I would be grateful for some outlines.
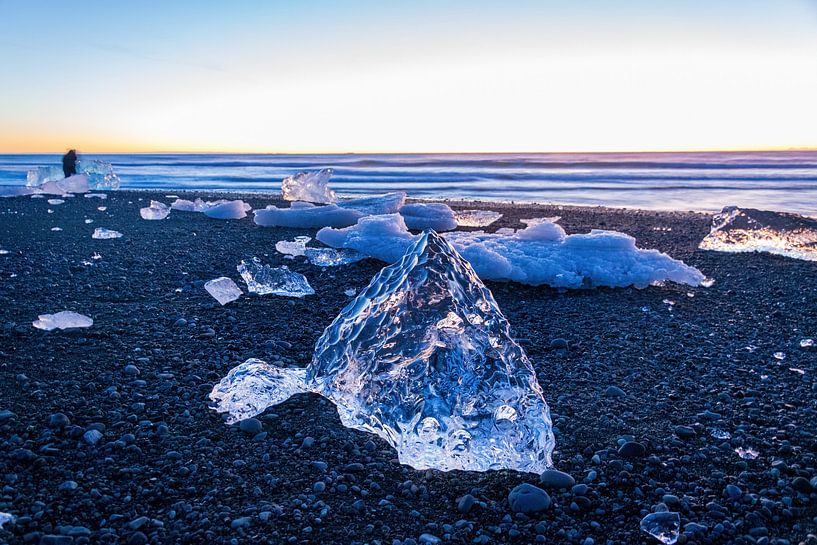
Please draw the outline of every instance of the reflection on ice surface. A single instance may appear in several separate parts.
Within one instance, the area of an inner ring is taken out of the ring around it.
[[[554,444],[549,410],[532,367],[521,347],[510,336],[509,325],[492,296],[468,264],[444,239],[429,231],[416,239],[400,261],[383,269],[337,316],[318,340],[311,365],[304,369],[283,369],[252,358],[235,368],[214,388],[210,396],[219,412],[228,412],[230,423],[253,416],[299,392],[316,392],[335,402],[343,425],[377,434],[397,450],[400,461],[418,469],[469,470],[511,469],[539,473],[549,467]]]
[[[333,173],[332,169],[327,168],[316,172],[300,172],[292,176],[284,178],[282,182],[282,195],[285,200],[292,201],[303,201],[313,203],[334,203],[337,199],[334,191],[329,188],[328,183]]]
[[[700,249],[728,252],[766,252],[804,260],[817,261],[817,219],[809,218],[793,214],[734,207],[725,207],[722,212],[714,217],[711,231],[700,244]]]
[[[464,227],[486,227],[500,219],[504,214],[487,210],[458,210],[453,213],[458,225]]]
[[[246,283],[249,292],[261,295],[269,294],[301,298],[315,293],[314,289],[310,286],[306,278],[301,274],[290,270],[285,266],[274,268],[262,263],[258,258],[253,258],[249,261],[242,261],[236,268]]]

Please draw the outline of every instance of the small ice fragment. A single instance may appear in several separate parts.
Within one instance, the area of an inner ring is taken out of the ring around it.
[[[110,239],[119,238],[123,236],[120,232],[103,228],[96,228],[93,234],[92,233],[92,238],[97,239]]]
[[[49,314],[39,315],[37,320],[32,323],[33,327],[48,331],[55,329],[86,328],[93,325],[93,321],[90,317],[71,311],[62,311],[55,314]]]
[[[239,298],[243,293],[233,280],[227,277],[220,277],[206,282],[204,286],[207,292],[219,302],[222,306]]]
[[[806,338],[801,340],[799,344],[801,348],[806,348],[813,347],[815,343],[813,339],[809,338]]]
[[[355,295],[356,294],[356,290],[354,289],[348,289],[344,291],[344,293],[345,295],[350,297]]]
[[[366,256],[354,250],[344,249],[337,250],[330,248],[305,248],[305,254],[311,264],[322,267],[338,266],[348,264],[362,260],[366,258]]]
[[[778,351],[773,354],[773,356],[775,359],[780,361],[785,360],[786,356],[786,354],[782,352]]]
[[[8,513],[2,512],[0,512],[0,528],[2,528],[6,523],[13,522],[15,517],[12,515]]]
[[[53,206],[59,205],[64,203],[65,201],[61,199],[48,199],[48,201],[47,201],[49,205],[55,205]]]
[[[304,256],[307,243],[311,241],[311,237],[305,236],[298,236],[292,241],[278,241],[275,246],[277,251],[283,254],[293,256]]]
[[[107,195],[102,193],[86,193],[85,196],[87,198],[98,198],[102,200],[107,199]]]
[[[464,227],[486,227],[503,217],[503,214],[494,211],[484,210],[458,210],[453,212],[457,225]]]
[[[0,249],[0,255],[6,255],[10,253],[9,251],[4,249]]]
[[[789,368],[789,370],[796,373],[800,375],[804,375],[805,374],[805,370],[798,368]]]
[[[180,198],[176,195],[166,195],[165,198],[171,199],[177,199]]]
[[[148,220],[162,220],[168,217],[171,208],[162,202],[150,200],[150,207],[145,207],[140,209],[140,214],[143,219]]]
[[[49,209],[48,208],[47,213],[52,214],[55,212],[51,209]]]
[[[92,259],[97,260],[101,259],[102,257],[99,253],[95,252],[94,252],[92,256]]]
[[[448,205],[441,203],[413,203],[404,205],[400,208],[399,212],[403,217],[407,227],[416,230],[433,229],[437,232],[455,230],[458,224],[453,211]]]
[[[650,311],[650,307],[648,306],[643,306],[642,308],[641,306],[641,311],[645,313],[649,313]]]
[[[84,221],[85,224],[89,224],[93,223],[94,220],[92,219],[86,218]]]
[[[733,450],[739,455],[740,458],[745,459],[752,460],[756,459],[759,455],[758,451],[750,447],[745,448],[741,447],[738,447]]]
[[[703,287],[708,288],[715,284],[715,279],[711,278],[706,278],[699,284]]]
[[[96,210],[103,212],[107,210],[107,207],[105,206],[101,206],[96,208],[98,209]]]
[[[274,268],[262,263],[257,257],[249,261],[242,261],[236,268],[246,283],[249,292],[261,295],[269,294],[301,298],[307,295],[313,295],[315,292],[302,274],[291,271],[285,266]]]
[[[51,230],[55,232],[62,231],[62,228],[58,227],[52,227]]]
[[[663,303],[671,307],[675,305],[675,302],[671,300],[667,299],[663,299]]]
[[[680,535],[680,513],[665,511],[661,512],[650,513],[641,520],[640,525],[640,529],[644,532],[650,535],[665,545],[673,545],[677,542]]]
[[[713,428],[710,432],[710,435],[714,438],[720,440],[728,440],[732,438],[731,433],[717,428]]]
[[[240,200],[235,200],[233,201],[228,201],[206,208],[203,212],[207,217],[224,220],[237,219],[243,219],[251,209],[250,205]]]
[[[292,201],[302,201],[316,203],[334,203],[337,199],[334,191],[329,188],[328,183],[333,173],[332,169],[328,168],[315,172],[300,172],[294,175],[284,178],[282,182],[282,195],[285,200]]]

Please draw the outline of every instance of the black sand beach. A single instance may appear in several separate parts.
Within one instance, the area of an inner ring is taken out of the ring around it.
[[[0,510],[17,518],[0,529],[0,543],[339,543],[518,543],[635,544],[656,542],[639,530],[639,520],[661,502],[681,514],[681,543],[791,544],[816,542],[817,486],[817,348],[800,348],[800,339],[817,337],[817,264],[764,254],[724,254],[696,250],[712,219],[708,215],[595,208],[452,203],[453,207],[497,209],[506,215],[487,230],[520,226],[519,218],[559,215],[568,234],[602,227],[632,234],[641,248],[657,248],[696,267],[717,281],[711,288],[666,287],[565,291],[507,283],[487,283],[536,369],[557,428],[554,467],[571,475],[578,485],[562,490],[539,482],[539,476],[505,471],[482,473],[417,471],[397,463],[395,452],[377,437],[342,427],[333,405],[317,396],[300,395],[258,416],[260,428],[228,426],[208,406],[207,393],[233,366],[253,356],[279,365],[306,366],[319,336],[348,300],[343,290],[363,288],[383,264],[370,260],[322,270],[301,259],[287,260],[273,248],[276,242],[315,231],[257,227],[251,220],[222,221],[175,211],[164,221],[142,221],[138,209],[163,194],[120,191],[103,201],[77,196],[56,207],[28,196],[0,200],[0,271]],[[222,308],[201,286],[219,275],[239,280],[235,264],[251,256],[304,273],[317,293],[304,299],[246,296]],[[529,515],[513,513],[507,494],[521,482],[543,487],[553,501],[547,510]],[[38,314],[72,310],[93,317],[94,326],[86,330],[43,332],[30,326]],[[123,239],[95,240],[90,236],[96,226],[122,231]],[[94,447],[81,438],[89,428],[104,435]],[[254,208],[276,203],[275,199],[246,196]],[[756,449],[757,459],[741,459],[736,448]],[[731,441],[713,438],[713,427],[731,433]]]

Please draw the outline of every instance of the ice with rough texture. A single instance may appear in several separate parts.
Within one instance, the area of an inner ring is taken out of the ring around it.
[[[305,255],[311,264],[322,267],[339,266],[348,264],[359,261],[368,257],[354,250],[344,249],[337,250],[330,248],[305,248]]]
[[[60,166],[41,166],[27,171],[26,187],[39,187],[50,182],[56,182],[65,178],[63,170]]]
[[[489,234],[482,232],[455,232],[444,235],[470,263],[483,280],[515,281],[526,284],[537,285],[547,284],[559,288],[589,288],[601,286],[618,287],[634,286],[640,288],[666,281],[698,286],[706,279],[701,272],[656,250],[644,250],[636,247],[634,238],[618,232],[594,230],[587,234],[567,235],[559,225],[547,221],[516,231]],[[407,230],[401,215],[384,215],[363,218],[354,226],[342,229],[322,228],[315,237],[330,247],[352,249],[389,263],[394,262],[416,238]]]
[[[105,228],[96,228],[92,234],[92,238],[97,239],[112,239],[119,238],[123,236],[120,232],[114,230],[110,230]]]
[[[359,212],[361,216],[390,214],[397,213],[404,205],[407,196],[405,192],[393,192],[377,196],[352,199],[337,202],[338,206]]]
[[[193,201],[178,198],[170,205],[171,209],[180,211],[191,212],[202,212],[214,204],[210,202],[206,202],[199,198],[194,201]],[[227,201],[216,201],[216,204]]]
[[[642,519],[640,523],[640,529],[665,545],[673,545],[677,542],[680,535],[680,515],[676,512],[663,511],[649,514]]]
[[[234,200],[217,203],[202,210],[205,216],[215,219],[231,220],[229,219],[241,219],[247,216],[247,212],[251,210],[251,206],[241,200]]]
[[[458,226],[467,227],[486,227],[490,225],[503,217],[503,214],[498,212],[487,210],[475,210],[460,210],[454,211],[454,216]]]
[[[315,292],[304,275],[290,270],[287,266],[274,268],[261,262],[257,257],[248,261],[242,260],[236,268],[247,285],[248,291],[260,295],[265,295],[269,294],[301,298],[308,295],[313,295]]]
[[[0,512],[0,528],[2,528],[6,523],[13,522],[15,518],[14,516],[8,513],[2,512]]]
[[[140,214],[143,219],[148,220],[162,220],[168,217],[170,213],[170,207],[162,202],[150,200],[150,207],[144,207],[140,209]]]
[[[209,294],[219,302],[222,306],[237,299],[242,295],[242,291],[233,280],[228,277],[219,277],[205,283],[204,287]]]
[[[115,190],[120,188],[120,180],[113,170],[111,163],[101,160],[95,159],[93,160],[79,160],[77,163],[77,172],[86,175],[88,179],[88,186],[90,190]]]
[[[281,369],[250,359],[234,369],[209,394],[218,412],[227,412],[231,423],[252,416],[298,392],[317,392],[334,402],[344,426],[375,433],[396,448],[400,461],[418,469],[473,470],[509,469],[540,473],[550,466],[554,443],[550,414],[534,371],[522,348],[511,338],[509,325],[490,293],[464,259],[444,239],[432,231],[419,235],[400,261],[383,269],[339,314],[317,342],[313,359],[306,369]]]
[[[71,311],[62,311],[55,314],[49,314],[39,315],[37,320],[32,323],[33,327],[39,329],[49,331],[56,329],[86,328],[93,325],[93,321],[90,317]]]
[[[311,241],[311,237],[305,236],[296,236],[293,241],[277,241],[275,247],[279,253],[296,257],[305,256],[306,244]]]
[[[402,206],[399,211],[402,216],[408,228],[417,230],[432,229],[438,232],[456,229],[458,224],[453,210],[447,205],[443,203],[413,203]]]
[[[328,168],[313,172],[300,172],[292,176],[286,177],[282,182],[282,195],[285,200],[292,201],[302,201],[314,203],[334,203],[337,199],[334,191],[329,188],[328,183],[333,173],[332,169]]]
[[[817,261],[817,219],[792,214],[752,209],[743,209],[734,206],[724,208],[721,213],[714,216],[710,233],[701,242],[699,249],[729,252],[766,252],[804,260]]]
[[[362,215],[359,211],[339,207],[335,204],[330,204],[318,206],[306,202],[294,201],[289,208],[281,208],[271,205],[262,210],[256,210],[254,220],[257,225],[268,227],[312,228],[331,227],[344,227],[355,224]]]

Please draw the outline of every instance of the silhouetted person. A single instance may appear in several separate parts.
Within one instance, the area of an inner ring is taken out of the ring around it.
[[[62,159],[63,167],[64,174],[66,178],[73,175],[77,174],[76,168],[77,156],[76,150],[72,149],[65,154]]]

